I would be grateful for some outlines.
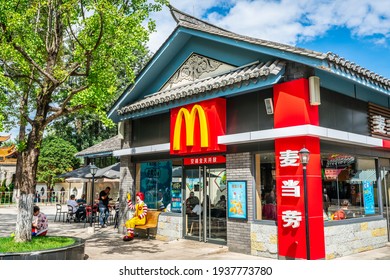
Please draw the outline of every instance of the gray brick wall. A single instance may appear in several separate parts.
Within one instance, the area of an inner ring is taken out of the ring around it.
[[[230,251],[247,254],[251,254],[251,227],[250,223],[253,219],[253,199],[252,190],[254,179],[252,169],[252,155],[249,153],[240,153],[236,154],[226,154],[226,162],[227,180],[247,180],[247,191],[248,221],[235,221],[229,220],[227,223],[227,244]]]
[[[121,156],[120,161],[120,172],[119,195],[119,204],[120,208],[119,215],[119,223],[118,232],[122,233],[123,229],[122,225],[127,219],[128,206],[126,201],[128,192],[134,196],[135,192],[135,183],[134,181],[136,177],[135,174],[135,165],[131,161],[131,156]],[[122,149],[130,148],[131,142],[131,121],[128,120],[124,122],[124,138],[121,144]]]

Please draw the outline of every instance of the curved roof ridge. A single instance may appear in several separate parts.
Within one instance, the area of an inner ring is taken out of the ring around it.
[[[364,79],[370,80],[372,84],[383,87],[387,90],[390,90],[390,79],[382,76],[372,71],[360,66],[353,62],[343,58],[332,52],[324,53],[312,50],[294,46],[267,40],[257,38],[239,34],[229,31],[194,17],[176,9],[172,6],[170,6],[171,13],[179,26],[204,32],[246,42],[284,51],[318,59],[328,63],[334,67],[343,69],[343,72],[351,72],[352,75],[357,75]]]
[[[185,13],[177,9],[171,5],[169,3],[169,8],[172,15],[174,19],[177,23],[179,25],[184,25],[188,24],[196,26],[206,27],[227,32],[234,34],[233,33],[227,30],[212,24]]]
[[[305,54],[309,56],[312,56],[323,59],[326,57],[326,53],[319,52],[303,48],[290,45],[262,39],[239,34],[222,28],[187,14],[177,9],[170,5],[170,10],[173,17],[179,26],[198,30],[210,33],[210,32],[215,33],[218,35],[225,36],[232,38],[235,38],[249,42],[262,45],[268,47],[279,49],[296,53]]]

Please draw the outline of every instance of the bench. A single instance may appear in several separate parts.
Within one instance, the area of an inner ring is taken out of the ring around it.
[[[146,223],[143,225],[136,225],[135,228],[138,229],[142,229],[147,231],[147,238],[150,239],[149,230],[152,228],[157,228],[158,220],[159,216],[161,213],[162,212],[148,210],[146,219]]]

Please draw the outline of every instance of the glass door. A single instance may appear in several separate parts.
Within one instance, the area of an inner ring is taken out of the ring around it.
[[[185,237],[191,239],[207,242],[226,244],[227,237],[226,224],[226,171],[224,167],[197,166],[199,167],[185,169],[185,195],[186,199],[184,205],[185,220],[184,225]]]

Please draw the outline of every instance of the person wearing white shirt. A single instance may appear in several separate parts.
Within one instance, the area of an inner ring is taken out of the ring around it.
[[[71,198],[67,201],[67,205],[69,205],[73,207],[73,213],[76,213],[77,209],[78,209],[79,205],[76,201],[75,199],[75,195],[72,194],[70,197]]]

